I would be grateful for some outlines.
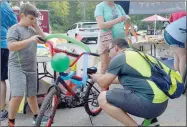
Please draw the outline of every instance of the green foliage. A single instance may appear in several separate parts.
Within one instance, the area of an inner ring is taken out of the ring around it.
[[[81,21],[95,21],[94,12],[96,5],[100,2],[98,1],[77,0],[75,1],[69,0],[65,0],[61,1],[57,0],[56,1],[46,2],[40,1],[36,2],[36,5],[38,9],[49,10],[49,14],[50,24],[52,28],[52,32],[55,33],[62,33],[67,32],[68,28],[69,28],[75,23]],[[147,25],[150,24],[153,26],[154,26],[154,22],[150,23],[142,22],[141,20],[152,15],[130,15],[132,24],[137,25],[139,30],[143,30],[147,29]],[[157,22],[157,29],[160,29],[162,26],[162,22]],[[160,15],[165,17],[167,16],[165,15]],[[84,9],[85,6],[85,10]]]
[[[49,10],[49,14],[50,24],[52,28],[52,32],[55,33],[62,33],[67,31],[69,27],[70,27],[75,23],[81,21],[95,21],[94,14],[95,6],[100,2],[87,1],[86,0],[84,5],[83,1],[84,0],[69,1],[71,0],[62,0],[64,1],[60,1],[42,2],[40,1],[36,3],[36,6],[38,9]],[[85,5],[85,20],[84,17],[84,7]]]

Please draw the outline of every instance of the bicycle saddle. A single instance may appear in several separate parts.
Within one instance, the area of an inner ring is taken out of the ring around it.
[[[87,73],[89,74],[93,74],[97,72],[97,68],[95,67],[91,67],[87,68]]]

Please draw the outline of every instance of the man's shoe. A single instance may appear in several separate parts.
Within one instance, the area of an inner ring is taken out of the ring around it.
[[[1,114],[0,121],[2,121],[8,118],[8,111],[7,110],[3,110],[2,112],[1,110]]]
[[[144,119],[144,120],[141,125],[146,127],[147,126],[160,126],[159,122],[158,122],[157,118],[152,118],[154,119]]]
[[[43,116],[41,123],[41,125],[46,125],[49,119],[49,117],[45,116]],[[33,125],[37,124],[36,123],[37,118],[33,117]]]

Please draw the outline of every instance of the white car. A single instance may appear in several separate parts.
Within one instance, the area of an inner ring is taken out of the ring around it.
[[[78,34],[81,38],[82,36],[82,40],[80,40],[84,43],[88,43],[90,41],[95,41],[97,44],[98,33],[99,29],[97,23],[98,22],[78,22],[74,24],[68,29],[67,34],[69,36],[75,38]]]

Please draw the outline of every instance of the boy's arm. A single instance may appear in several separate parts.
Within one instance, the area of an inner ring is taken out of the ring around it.
[[[43,37],[44,39],[45,37],[45,35],[43,31],[38,24],[36,20],[36,23],[32,26],[35,30],[37,35],[39,35]]]
[[[36,41],[36,43],[40,42],[38,38],[39,36],[40,35],[36,35],[28,39],[26,39],[22,41],[13,41],[10,43],[8,43],[8,49],[11,51],[17,51],[22,49],[29,45],[31,43],[35,43]]]

